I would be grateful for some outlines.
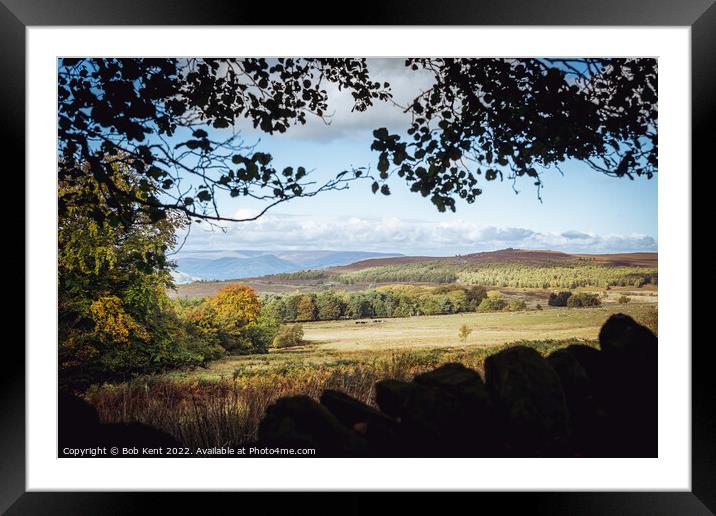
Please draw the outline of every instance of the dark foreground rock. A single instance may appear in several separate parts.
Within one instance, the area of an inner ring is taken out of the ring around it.
[[[627,315],[616,314],[604,324],[599,335],[600,349],[576,344],[557,351],[545,358],[533,349],[522,346],[508,348],[485,359],[485,382],[480,374],[459,364],[447,364],[433,371],[416,376],[412,382],[385,380],[375,385],[375,400],[379,411],[338,391],[325,391],[320,404],[305,397],[284,398],[268,409],[258,436],[262,445],[313,447],[319,456],[435,456],[566,457],[583,456],[606,457],[657,457],[657,337]]]
[[[570,424],[564,392],[558,374],[540,354],[532,348],[517,346],[500,352],[487,358],[485,362],[485,374],[488,391],[496,407],[496,423],[503,430],[502,435],[510,454],[519,456],[532,455],[546,456],[563,454],[568,447],[568,440],[570,436]]]
[[[59,456],[76,456],[70,449],[105,448],[109,451],[113,446],[120,449],[127,448],[136,448],[140,456],[142,448],[162,449],[165,455],[167,449],[180,448],[182,445],[170,435],[153,427],[140,423],[101,423],[95,408],[85,401],[69,393],[63,392],[59,394],[58,407],[58,434]]]

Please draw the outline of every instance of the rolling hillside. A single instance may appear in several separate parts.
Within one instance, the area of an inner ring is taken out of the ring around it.
[[[368,259],[343,266],[332,267],[327,272],[343,273],[363,270],[368,268],[429,262],[440,262],[452,265],[494,264],[519,264],[536,266],[559,263],[565,264],[582,260],[606,265],[627,266],[657,267],[658,253],[585,254],[570,254],[557,251],[536,250],[505,249],[496,251],[476,253],[465,255],[448,257],[406,256]]]
[[[584,254],[571,254],[547,250],[541,251],[506,249],[502,250],[449,257],[411,256],[378,257],[360,260],[353,263],[319,269],[306,273],[310,267],[302,267],[300,271],[230,279],[236,279],[260,292],[286,293],[298,291],[307,292],[329,289],[353,291],[366,289],[382,283],[407,283],[442,284],[456,282],[506,288],[538,288],[542,289],[571,288],[590,285],[605,287],[609,285],[635,286],[635,284],[655,284],[657,280],[658,253]],[[211,295],[228,283],[228,279],[223,281],[202,281],[179,286],[172,294],[187,297]]]

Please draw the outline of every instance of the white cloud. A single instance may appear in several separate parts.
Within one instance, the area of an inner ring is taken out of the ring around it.
[[[205,225],[202,231],[192,231],[182,252],[217,250],[285,250],[292,249],[396,252],[406,254],[449,255],[494,250],[509,247],[532,249],[547,249],[571,252],[618,252],[657,251],[657,243],[653,237],[641,234],[620,235],[616,234],[603,235],[573,230],[556,233],[537,232],[528,228],[485,226],[464,220],[440,222],[402,219],[398,217],[375,218],[363,217],[326,218],[269,213],[256,221],[226,225],[224,231],[208,229]]]

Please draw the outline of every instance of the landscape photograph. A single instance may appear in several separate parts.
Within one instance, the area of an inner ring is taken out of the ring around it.
[[[351,58],[249,57],[232,58],[58,58],[58,315],[58,457],[657,457],[658,244],[658,65],[652,58],[443,58],[437,57]]]

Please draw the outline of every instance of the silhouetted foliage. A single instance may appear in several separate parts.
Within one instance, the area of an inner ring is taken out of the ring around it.
[[[407,67],[432,73],[435,83],[415,98],[406,108],[414,117],[406,139],[383,128],[375,130],[372,149],[380,152],[377,169],[384,180],[394,173],[411,184],[411,190],[431,199],[439,211],[455,210],[455,198],[459,197],[471,204],[482,192],[481,176],[486,180],[528,178],[540,189],[541,174],[568,159],[582,160],[596,171],[617,177],[652,176],[657,172],[658,158],[657,60],[653,59],[512,59],[415,58],[406,60]]]
[[[228,59],[119,59],[61,59],[58,64],[59,179],[71,183],[91,174],[100,188],[69,192],[59,198],[60,215],[71,205],[85,206],[91,216],[100,222],[133,224],[137,213],[144,213],[154,221],[165,217],[168,211],[178,211],[200,219],[229,219],[218,212],[215,202],[218,193],[268,200],[273,205],[298,197],[312,196],[321,191],[340,188],[363,174],[363,169],[345,171],[321,186],[307,179],[308,171],[300,166],[275,169],[271,155],[255,151],[230,134],[223,140],[210,137],[208,130],[232,127],[239,119],[247,119],[254,127],[268,134],[283,133],[292,125],[305,123],[307,115],[326,116],[327,98],[325,82],[350,90],[354,98],[353,110],[364,111],[376,100],[387,100],[390,96],[386,86],[370,81],[364,59],[279,59],[269,62],[262,58]],[[134,168],[143,180],[130,190],[119,188],[109,168],[117,160]]]
[[[378,152],[377,177],[372,177],[364,167],[345,170],[321,185],[309,179],[309,171],[299,165],[276,169],[272,156],[243,143],[232,133],[222,139],[220,131],[244,120],[267,134],[283,133],[312,116],[327,120],[328,84],[350,91],[354,101],[353,110],[364,111],[378,101],[392,101],[390,85],[370,75],[365,59],[277,58],[200,59],[68,58],[58,61],[58,95],[59,181],[77,185],[58,197],[61,216],[70,206],[81,206],[98,223],[133,224],[139,212],[154,222],[177,210],[194,219],[233,220],[217,210],[218,195],[245,196],[266,201],[266,209],[295,198],[312,196],[324,191],[343,188],[356,179],[372,178],[372,192],[390,195],[387,179],[396,174],[423,196],[429,197],[439,210],[454,209],[457,196],[471,203],[482,193],[481,179],[526,177],[541,187],[541,173],[569,159],[582,160],[599,172],[618,177],[653,176],[657,168],[657,63],[655,59],[468,59],[418,58],[406,60],[407,68],[432,73],[435,83],[403,107],[414,116],[406,137],[376,127],[372,149]],[[110,167],[118,161],[134,169],[142,179],[127,190]],[[87,188],[87,176],[94,178],[98,188]]]

